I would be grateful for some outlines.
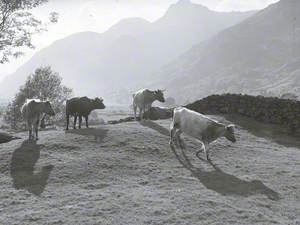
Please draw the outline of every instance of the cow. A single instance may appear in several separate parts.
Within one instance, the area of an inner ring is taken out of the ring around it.
[[[74,116],[74,126],[73,124],[74,129],[76,129],[76,125],[77,117],[79,117],[79,129],[81,129],[82,117],[84,117],[86,122],[86,126],[88,129],[88,117],[91,112],[92,111],[96,109],[105,109],[105,106],[102,98],[89,99],[88,97],[76,97],[66,101],[66,115],[67,125],[66,130],[70,129],[69,128],[69,118],[70,116]]]
[[[153,91],[146,89],[142,89],[133,94],[133,102],[134,116],[135,120],[137,120],[136,115],[137,108],[139,108],[139,116],[141,121],[143,118],[143,114],[151,108],[152,103],[156,100],[160,101],[161,102],[165,102],[164,93],[163,95],[164,90],[158,90],[160,89]]]
[[[34,126],[35,134],[35,139],[38,140],[38,128],[40,121],[41,115],[44,113],[50,116],[54,116],[55,114],[50,102],[48,101],[42,101],[38,99],[27,99],[23,105],[21,109],[21,111],[23,118],[27,123],[27,127],[29,131],[29,139],[34,139],[34,137],[32,133],[32,129]]]
[[[183,133],[194,138],[202,144],[202,148],[196,153],[196,156],[201,159],[199,154],[203,149],[206,156],[207,160],[210,161],[209,150],[206,146],[215,141],[220,137],[224,137],[230,141],[234,143],[236,142],[234,131],[234,125],[232,124],[227,126],[219,122],[199,113],[190,110],[183,107],[178,107],[174,109],[173,120],[170,127],[170,145],[172,148],[176,140],[175,144],[184,147],[183,140],[179,137]]]

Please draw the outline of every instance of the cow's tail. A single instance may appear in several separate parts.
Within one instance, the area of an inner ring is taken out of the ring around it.
[[[69,112],[69,106],[68,108],[69,103],[68,105],[69,101],[68,99],[66,102],[66,105],[65,110],[66,116],[67,116]]]

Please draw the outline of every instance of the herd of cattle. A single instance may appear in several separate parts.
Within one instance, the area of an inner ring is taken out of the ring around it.
[[[237,142],[234,133],[234,125],[229,125],[227,126],[204,115],[190,110],[183,107],[178,107],[174,109],[173,118],[170,128],[170,147],[178,146],[184,149],[184,143],[181,134],[184,133],[200,142],[202,146],[201,150],[196,153],[196,156],[200,158],[199,154],[202,150],[206,155],[207,160],[209,160],[209,151],[207,147],[208,145],[216,140],[220,137],[224,137],[232,142]],[[38,129],[41,118],[43,114],[51,116],[56,115],[49,101],[41,101],[37,99],[27,99],[21,109],[22,115],[27,124],[27,126],[29,133],[29,139],[34,139],[38,140]],[[89,113],[96,109],[104,109],[105,107],[102,98],[90,99],[86,97],[76,97],[78,98],[73,98],[66,101],[66,119],[67,121],[66,130],[69,130],[69,120],[70,116],[74,117],[73,129],[76,129],[77,117],[79,120],[79,130],[81,127],[82,117],[84,117],[87,129],[89,127],[88,122]],[[133,100],[134,118],[136,119],[137,107],[139,110],[139,116],[142,121],[143,118],[143,114],[150,109],[153,102],[157,100],[161,102],[165,102],[163,90],[152,91],[147,89],[142,89],[133,94]]]

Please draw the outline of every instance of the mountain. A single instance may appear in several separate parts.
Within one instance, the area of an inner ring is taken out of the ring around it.
[[[38,52],[26,63],[19,68],[15,73],[8,76],[4,80],[0,85],[0,95],[7,96],[12,96],[20,85],[23,84],[26,77],[38,67],[44,65],[49,65],[63,77],[63,82],[74,89],[76,94],[81,95],[99,95],[110,98],[117,93],[127,93],[129,87],[133,88],[140,88],[140,83],[146,81],[150,81],[157,70],[162,66],[170,62],[189,49],[194,45],[215,35],[222,30],[236,24],[254,14],[254,12],[248,12],[242,13],[234,12],[230,13],[214,12],[202,6],[186,0],[180,0],[178,3],[171,5],[163,17],[152,23],[146,21],[138,18],[131,18],[123,20],[109,29],[107,32],[101,34],[90,32],[78,33],[57,41],[48,47]]]
[[[279,95],[286,92],[300,93],[300,0],[281,0],[280,2],[273,4],[244,21],[221,32],[212,38],[197,45],[165,67],[160,71],[157,83],[163,83],[169,94],[175,96],[181,102],[194,100],[215,93],[232,92],[256,94],[266,94]]]

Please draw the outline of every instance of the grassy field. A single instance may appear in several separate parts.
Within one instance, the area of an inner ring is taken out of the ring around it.
[[[287,145],[265,134],[259,135],[253,131],[238,126],[237,135],[238,142],[234,145],[222,138],[211,146],[212,164],[195,158],[195,153],[199,146],[195,141],[185,138],[187,147],[184,151],[177,149],[173,152],[169,145],[169,120],[132,122],[115,125],[100,125],[87,129],[65,131],[61,128],[40,132],[40,139],[37,143],[27,141],[27,132],[17,134],[24,139],[0,145],[0,224],[113,224],[117,225],[166,224],[266,224],[299,225],[300,205],[300,153],[298,143],[291,140]],[[116,117],[104,112],[106,121]]]

